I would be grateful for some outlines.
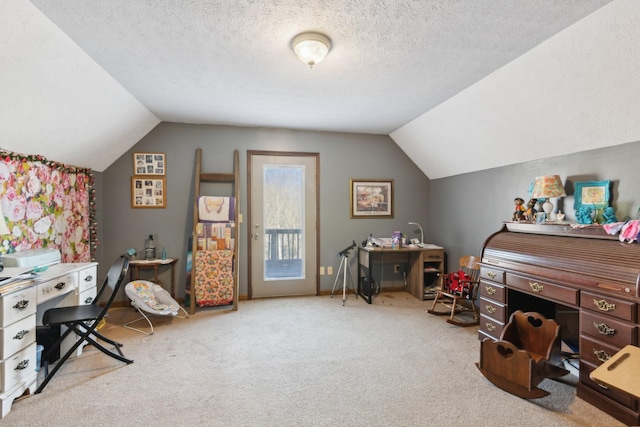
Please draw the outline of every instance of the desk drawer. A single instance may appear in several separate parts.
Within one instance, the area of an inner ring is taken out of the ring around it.
[[[494,281],[500,283],[504,283],[505,277],[505,271],[491,267],[483,266],[482,265],[480,273],[480,277],[489,280]]]
[[[27,347],[0,363],[0,379],[1,393],[4,393],[10,390],[16,385],[26,380],[30,376],[35,375],[36,359],[36,343],[34,341]]]
[[[597,368],[595,365],[581,362],[579,376],[582,383],[597,391],[599,393],[625,406],[635,410],[635,400],[631,395],[599,384],[590,378],[590,373]]]
[[[506,303],[506,291],[505,287],[494,282],[489,282],[481,279],[480,284],[480,295],[498,302],[502,303]]]
[[[36,311],[36,289],[35,285],[30,287],[4,296],[0,305],[0,327],[9,325],[18,320],[22,319],[35,313]]]
[[[580,303],[581,308],[587,309],[593,311],[627,321],[635,323],[636,319],[636,304],[633,302],[583,291],[581,294]]]
[[[493,318],[489,317],[485,315],[481,314],[480,317],[480,332],[489,337],[495,340],[499,340],[503,327],[504,327],[504,323],[498,321]]]
[[[616,346],[621,348],[629,344],[636,345],[637,330],[637,326],[617,321],[606,316],[590,313],[583,309],[580,316],[580,329],[581,333],[585,334],[605,343]]]
[[[492,318],[497,319],[504,322],[506,313],[506,309],[504,304],[500,304],[492,300],[481,297],[479,301],[479,305],[480,313]]]
[[[36,340],[36,322],[35,315],[31,315],[0,330],[0,338],[2,345],[0,349],[0,359],[4,359],[24,348]]]
[[[82,292],[92,288],[96,287],[97,281],[97,266],[93,266],[79,271],[79,275],[78,292]]]
[[[581,334],[579,347],[580,349],[580,355],[581,361],[583,360],[593,364],[593,365],[598,366],[607,361],[621,349],[620,347],[594,340]]]
[[[91,304],[94,300],[97,294],[97,288],[93,287],[78,294],[78,299],[77,304],[80,305],[87,305]]]
[[[77,274],[72,273],[67,275],[41,283],[37,285],[37,303],[39,304],[46,301],[68,293],[74,291],[77,287]]]
[[[578,290],[562,286],[536,279],[532,279],[512,274],[507,273],[506,278],[507,286],[520,290],[529,294],[532,294],[541,298],[557,301],[574,307],[578,305]]]

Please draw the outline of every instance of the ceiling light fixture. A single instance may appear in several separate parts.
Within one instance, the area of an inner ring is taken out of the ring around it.
[[[329,38],[322,34],[316,33],[302,33],[295,37],[292,42],[292,48],[299,59],[311,68],[316,64],[323,60],[328,53],[331,47],[331,44]]]

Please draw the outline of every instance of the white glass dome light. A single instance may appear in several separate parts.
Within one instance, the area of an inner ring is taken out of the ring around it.
[[[321,62],[328,53],[331,47],[331,44],[329,38],[322,34],[316,33],[302,33],[295,37],[292,42],[292,47],[295,53],[302,62],[308,65],[312,68],[315,64]]]

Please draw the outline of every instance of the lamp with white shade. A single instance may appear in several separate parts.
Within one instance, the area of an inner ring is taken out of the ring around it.
[[[540,176],[535,178],[531,198],[544,198],[545,200],[542,206],[547,218],[550,219],[550,216],[553,211],[554,207],[553,203],[549,200],[552,198],[564,197],[566,194],[561,180],[559,175],[551,175],[547,176]]]

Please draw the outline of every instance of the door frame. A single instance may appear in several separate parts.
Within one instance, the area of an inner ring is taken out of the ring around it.
[[[320,153],[306,152],[273,151],[253,150],[247,150],[247,208],[248,224],[252,224],[252,177],[252,156],[271,156],[294,157],[315,157],[315,178],[316,208],[315,216],[316,218],[315,230],[316,238],[315,256],[316,260],[315,277],[316,288],[315,295],[320,295],[320,276],[319,272],[320,258]],[[248,275],[248,280],[247,291],[249,300],[253,299],[252,292],[252,238],[251,227],[247,227],[247,233]]]

